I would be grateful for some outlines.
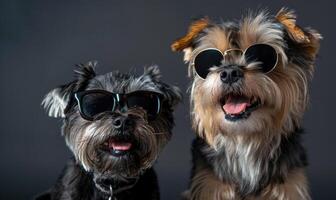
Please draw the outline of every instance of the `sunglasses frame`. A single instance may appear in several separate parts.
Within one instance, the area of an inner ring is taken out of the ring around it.
[[[102,94],[111,95],[112,96],[114,100],[114,104],[112,110],[111,108],[111,112],[115,111],[117,105],[118,106],[121,102],[125,103],[123,105],[129,108],[127,101],[128,96],[133,95],[137,93],[143,93],[152,94],[156,96],[158,103],[157,111],[156,112],[154,118],[160,114],[163,100],[164,100],[164,95],[160,93],[152,91],[141,90],[128,93],[113,93],[105,90],[97,89],[92,89],[94,90],[89,90],[78,92],[77,91],[74,95],[77,102],[77,103],[81,117],[89,121],[94,121],[95,116],[101,113],[96,114],[92,117],[85,115],[82,109],[83,108],[82,101],[84,96],[91,93],[98,93]]]
[[[210,47],[202,50],[196,54],[193,58],[193,60],[191,64],[195,69],[196,74],[202,79],[205,80],[206,78],[201,77],[197,72],[196,68],[195,67],[195,60],[198,55],[203,52],[207,50],[215,50],[219,52],[220,52],[224,59],[228,52],[233,51],[240,51],[246,60],[245,55],[246,51],[251,47],[257,45],[265,45],[269,46],[274,49],[274,50],[276,53],[276,61],[274,65],[271,70],[263,73],[266,74],[267,74],[273,71],[277,65],[278,63],[279,56],[275,48],[272,46],[268,44],[264,43],[257,43],[252,45],[251,45],[247,47],[244,51],[242,49],[236,48],[228,49],[223,52],[216,48]]]

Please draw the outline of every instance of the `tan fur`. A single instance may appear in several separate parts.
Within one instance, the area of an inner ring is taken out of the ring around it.
[[[201,49],[210,47],[219,49],[220,50],[223,52],[224,51],[227,49],[231,48],[229,38],[232,33],[227,30],[226,30],[221,27],[215,26],[217,27],[214,27],[205,31],[205,33],[210,37],[203,38],[201,43],[205,45],[199,45],[196,50],[197,53],[197,49]]]
[[[263,121],[265,126],[273,125],[275,126],[266,128],[271,128],[272,132],[279,132],[284,133],[292,131],[294,126],[298,124],[307,105],[308,93],[307,89],[311,74],[304,71],[301,67],[287,61],[287,57],[283,49],[285,45],[282,36],[281,32],[272,29],[272,23],[264,20],[264,12],[256,16],[249,16],[241,21],[239,32],[239,42],[244,48],[256,43],[266,43],[271,45],[277,50],[279,57],[279,61],[277,66],[274,71],[269,74],[256,73],[252,66],[247,65],[245,73],[245,83],[243,93],[249,96],[256,96],[260,98],[263,103],[264,107],[252,114],[262,113],[266,117],[264,120],[256,120],[254,124],[248,125],[251,127],[257,127],[257,123]],[[218,103],[220,99],[223,95],[221,83],[218,73],[210,74],[206,80],[200,79],[195,73],[192,65],[189,65],[190,75],[194,77],[194,81],[191,90],[191,99],[193,122],[193,127],[202,137],[206,134],[205,138],[210,145],[218,132],[225,134],[228,128],[223,122],[223,114],[222,109]],[[206,48],[216,48],[224,52],[226,50],[234,47],[230,42],[230,32],[220,27],[214,27],[214,28],[206,30],[207,36],[198,40],[199,44],[194,51],[192,58],[199,52]],[[267,127],[262,127],[262,129],[257,129],[249,131],[258,133]],[[261,114],[258,116],[263,118]],[[283,129],[280,131],[276,130]]]
[[[293,11],[290,11],[284,8],[283,8],[277,13],[276,18],[277,20],[284,25],[287,30],[292,38],[296,41],[300,43],[309,43],[310,41],[309,37],[308,37],[300,27],[296,25],[296,16]]]
[[[287,31],[289,35],[294,41],[303,45],[305,50],[312,59],[315,58],[316,55],[319,49],[319,40],[323,38],[322,37],[316,30],[310,29],[304,29],[300,27],[296,24],[296,16],[294,12],[285,8],[283,8],[277,13],[276,18],[281,24],[283,24]]]
[[[191,61],[197,53],[207,48],[216,48],[224,52],[226,49],[233,48],[230,43],[230,39],[229,38],[232,33],[220,27],[213,27],[213,28],[205,30],[204,31],[209,37],[199,39],[201,43],[196,49],[192,49],[191,47],[188,47],[188,51],[191,51],[187,57],[185,54],[185,61]],[[190,65],[189,70],[189,76],[196,75],[194,74],[193,73],[193,67],[194,66]]]
[[[265,188],[261,196],[256,198],[251,198],[251,200],[260,200],[258,199],[265,200],[309,200],[311,199],[309,194],[306,177],[304,171],[301,169],[297,169],[290,173],[287,178],[283,184],[272,184]]]
[[[221,199],[229,200],[233,200],[237,199],[234,186],[231,184],[226,184],[219,180],[212,171],[207,169],[204,169],[199,171],[195,177],[193,178],[190,190],[190,197],[188,197],[192,200],[223,200]]]
[[[174,51],[180,51],[190,46],[197,35],[210,24],[208,18],[203,18],[196,21],[190,25],[188,32],[186,35],[178,39],[171,45],[171,49]]]
[[[234,184],[228,184],[219,180],[213,172],[207,169],[204,169],[199,171],[192,181],[191,187],[187,199],[194,200],[243,200],[240,196],[236,194]],[[311,199],[309,194],[307,182],[306,177],[302,169],[297,169],[290,173],[284,183],[280,184],[271,184],[263,190],[260,196],[249,196],[244,198],[244,200],[309,200]]]

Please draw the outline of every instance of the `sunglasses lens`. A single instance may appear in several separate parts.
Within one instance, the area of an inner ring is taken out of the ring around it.
[[[93,118],[98,114],[108,111],[113,111],[113,110],[115,106],[115,100],[112,95],[110,95],[102,93],[88,93],[83,96],[81,102],[81,110],[82,114],[88,118]]]
[[[140,93],[132,93],[128,95],[127,100],[127,104],[129,108],[140,107],[146,111],[148,116],[151,117],[153,117],[159,113],[160,107],[160,99],[157,94],[149,93],[144,92],[146,93],[138,92]]]
[[[270,72],[275,67],[277,60],[277,53],[275,49],[271,46],[266,44],[255,44],[257,45],[253,45],[248,48],[245,53],[245,58],[248,63],[255,62],[260,62],[260,66],[262,71],[265,73]]]
[[[223,59],[223,55],[222,54],[219,50],[213,49],[209,49],[201,52],[195,57],[194,64],[196,72],[201,78],[205,79],[207,77],[210,68],[216,66],[220,66]]]

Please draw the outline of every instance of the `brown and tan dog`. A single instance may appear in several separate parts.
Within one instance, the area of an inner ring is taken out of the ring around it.
[[[184,59],[189,65],[189,75],[194,79],[191,88],[191,116],[197,136],[193,144],[193,165],[191,181],[188,194],[189,199],[228,199],[232,200],[241,199],[289,199],[293,200],[310,199],[305,170],[307,164],[305,151],[300,141],[302,131],[300,123],[308,102],[308,84],[312,77],[316,56],[318,52],[321,35],[316,31],[309,28],[302,28],[296,25],[296,17],[293,11],[282,9],[274,16],[261,12],[246,15],[238,22],[215,23],[206,18],[199,19],[191,24],[187,34],[172,44],[173,51],[184,51]]]

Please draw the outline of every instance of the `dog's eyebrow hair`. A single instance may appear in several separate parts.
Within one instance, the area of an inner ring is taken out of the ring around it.
[[[102,82],[103,81],[98,80],[95,78],[93,78],[90,82],[89,86],[95,84],[97,85],[95,86],[98,86],[100,88],[104,88],[104,86]],[[104,81],[105,83],[105,80]]]

